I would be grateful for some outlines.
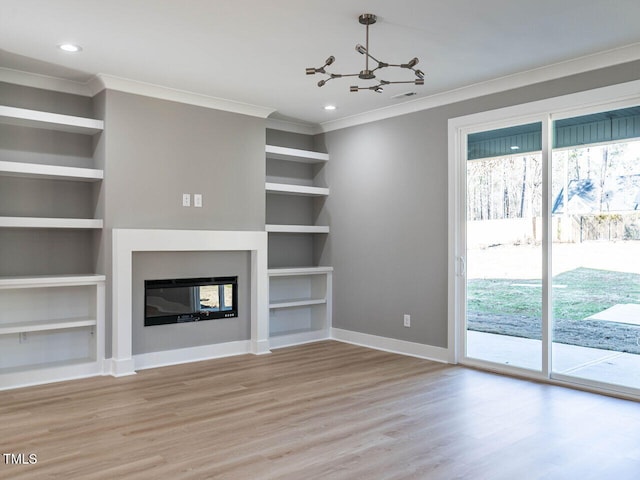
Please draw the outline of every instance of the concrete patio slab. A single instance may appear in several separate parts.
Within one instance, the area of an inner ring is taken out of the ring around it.
[[[553,372],[580,378],[640,389],[640,355],[557,343],[552,343],[552,358]],[[475,359],[540,371],[541,367],[541,354],[542,342],[538,340],[471,331],[467,331],[467,357]]]
[[[636,325],[640,325],[640,304],[617,304],[613,306],[586,318],[586,320],[597,320]]]

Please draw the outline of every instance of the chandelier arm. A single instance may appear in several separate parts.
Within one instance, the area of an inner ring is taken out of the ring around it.
[[[374,61],[379,64],[384,62],[381,62],[372,55],[369,52],[367,48],[367,51],[365,53],[366,56],[370,58]],[[367,70],[368,68],[368,61],[367,63]]]
[[[385,85],[390,84],[408,84],[423,85],[425,80],[421,79],[414,79],[416,80],[402,81],[381,81],[381,84]]]
[[[337,78],[350,77],[357,76],[360,74],[358,73],[355,73],[351,74],[330,74],[332,78]]]

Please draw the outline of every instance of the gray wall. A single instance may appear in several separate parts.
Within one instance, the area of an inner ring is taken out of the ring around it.
[[[318,149],[326,148],[331,156],[328,177],[331,193],[324,213],[332,226],[319,262],[334,266],[333,327],[442,347],[447,347],[447,124],[450,118],[638,79],[640,75],[640,62],[634,62],[428,110],[390,119],[327,133],[316,138]],[[405,312],[412,315],[412,328],[403,328],[402,316]]]
[[[156,228],[230,230],[263,230],[265,210],[264,185],[265,170],[264,161],[265,127],[263,119],[113,91],[107,91],[105,113],[106,159],[105,176],[106,219],[108,228]],[[182,208],[182,193],[203,193],[203,208]]]
[[[250,339],[250,254],[246,252],[138,252],[133,254],[132,298],[133,306],[133,354],[137,354]],[[144,327],[144,280],[175,278],[211,277],[209,276],[238,276],[238,317],[207,321]]]

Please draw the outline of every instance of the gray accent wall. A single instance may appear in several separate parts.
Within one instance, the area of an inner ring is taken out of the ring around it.
[[[265,121],[258,118],[114,91],[106,91],[105,121],[106,149],[105,176],[106,219],[108,228],[146,228],[224,230],[264,230],[264,188],[265,168],[264,163]],[[182,207],[182,193],[203,193],[203,208]]]
[[[224,230],[263,231],[265,223],[264,162],[265,119],[108,90],[96,97],[96,111],[104,114],[105,126],[104,139],[96,146],[96,160],[104,164],[105,180],[98,205],[104,208],[105,227],[98,254],[101,269],[111,278],[111,237],[113,228]],[[205,327],[178,329],[170,335],[154,334],[150,338],[137,336],[135,353],[174,349],[201,344],[203,337],[192,333],[199,328],[207,328],[206,338],[227,339],[245,339],[245,326],[236,331],[228,328],[224,322],[212,321]],[[154,272],[161,274],[165,268],[175,277],[187,278],[193,276],[194,262],[163,263],[165,256],[159,254],[158,262],[154,263]],[[111,289],[108,281],[107,296],[107,357],[111,356]],[[246,270],[246,259],[230,257],[238,271]],[[192,207],[182,207],[182,193],[192,193]],[[203,208],[194,208],[193,193],[203,194]],[[139,320],[140,314],[134,307],[134,324]],[[219,272],[207,270],[206,276],[217,276]]]
[[[447,199],[447,151],[448,119],[456,117],[639,79],[640,62],[632,62],[419,112],[327,133],[316,137],[316,149],[329,151],[331,157],[327,183],[331,186],[331,193],[320,216],[327,215],[332,228],[319,262],[334,266],[333,299],[333,327],[447,348],[447,230],[448,226]],[[404,313],[411,315],[411,328],[402,327]]]

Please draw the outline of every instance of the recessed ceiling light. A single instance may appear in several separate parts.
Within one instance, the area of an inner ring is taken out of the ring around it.
[[[519,150],[520,148],[519,146],[515,145],[514,145],[510,147],[510,149],[516,151],[514,150]]]
[[[82,51],[82,48],[78,45],[73,44],[69,43],[68,43],[58,45],[59,49],[69,53],[76,53]]]
[[[331,111],[336,110],[337,107],[334,105],[328,105],[324,106],[324,109],[328,111]]]

